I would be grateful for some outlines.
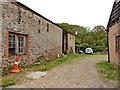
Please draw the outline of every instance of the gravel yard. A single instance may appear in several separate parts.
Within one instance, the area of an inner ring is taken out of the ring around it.
[[[59,65],[56,67],[46,72],[48,73],[43,77],[37,78],[39,79],[23,81],[24,82],[19,85],[10,86],[10,88],[113,88],[117,86],[117,81],[112,81],[106,82],[101,76],[100,78],[100,73],[99,73],[97,68],[96,65],[98,62],[105,60],[107,60],[107,56],[105,55],[88,55],[90,56],[85,56],[76,58],[72,60],[66,62],[66,63]]]

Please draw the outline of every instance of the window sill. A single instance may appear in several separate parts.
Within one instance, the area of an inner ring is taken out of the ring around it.
[[[21,56],[24,56],[28,54],[17,54],[15,55],[9,55],[9,57]]]

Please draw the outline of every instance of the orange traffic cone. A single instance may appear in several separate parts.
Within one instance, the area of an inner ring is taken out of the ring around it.
[[[15,62],[14,67],[11,71],[11,72],[16,73],[20,71],[18,67],[18,61],[19,57],[17,55],[16,58]]]

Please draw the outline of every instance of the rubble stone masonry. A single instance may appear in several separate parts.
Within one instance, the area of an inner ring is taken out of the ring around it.
[[[7,67],[14,64],[15,60],[15,54],[14,56],[10,56],[8,50],[9,47],[8,42],[8,35],[11,33],[25,35],[26,41],[26,47],[25,52],[27,52],[23,55],[18,55],[20,56],[19,63],[23,64],[24,65],[28,65],[34,63],[37,58],[41,56],[42,56],[46,59],[52,58],[53,57],[57,57],[58,53],[60,56],[62,53],[62,29],[50,21],[48,19],[44,18],[38,14],[35,13],[29,10],[26,7],[22,6],[17,3],[4,2],[3,4],[2,2],[2,10],[0,9],[0,19],[3,18],[0,21],[0,56],[0,58],[2,54],[1,52],[3,48],[3,66],[3,67]],[[2,25],[1,27],[1,22],[2,20]],[[2,15],[1,16],[1,11],[2,11]],[[3,35],[1,35],[2,34],[3,32]],[[3,40],[4,42],[1,41]],[[3,47],[2,46],[3,43]]]
[[[68,33],[68,54],[75,53],[75,36],[71,34]]]
[[[3,51],[2,44],[2,5],[0,1],[0,67],[1,69],[2,59],[2,49]]]

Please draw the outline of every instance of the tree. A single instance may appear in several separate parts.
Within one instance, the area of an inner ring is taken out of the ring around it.
[[[99,26],[95,26],[91,32],[92,34],[92,38],[93,42],[92,47],[94,47],[95,51],[100,51],[108,49],[107,48],[107,34],[105,30],[104,26],[100,25]]]
[[[85,27],[78,25],[73,25],[66,23],[58,23],[58,24],[63,30],[73,34],[75,34],[76,30],[78,32],[76,36],[75,35],[76,40],[75,38],[75,44],[80,46],[84,48],[84,49],[88,47],[94,48],[93,49],[94,51],[101,52],[103,50],[107,50],[107,36],[104,26],[100,25],[95,26],[92,31],[91,29],[90,31],[90,28],[89,27]]]

